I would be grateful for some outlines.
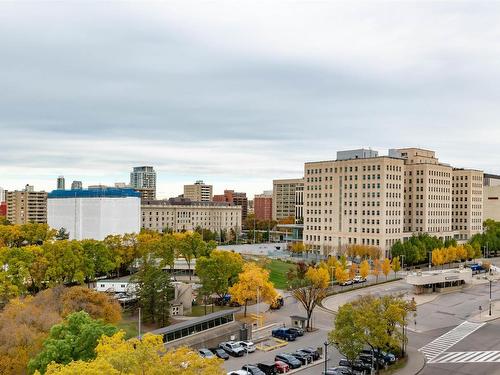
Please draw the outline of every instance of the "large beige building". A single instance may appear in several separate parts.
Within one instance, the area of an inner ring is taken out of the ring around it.
[[[452,197],[452,230],[458,233],[458,240],[467,240],[475,234],[482,232],[483,214],[483,193],[484,189],[483,184],[483,172],[469,169],[453,169],[453,175],[452,186],[453,192]]]
[[[47,193],[43,191],[34,191],[33,186],[27,185],[23,191],[6,191],[7,213],[7,219],[14,224],[24,224],[32,222],[41,223],[47,223]]]
[[[242,219],[242,207],[225,203],[211,202],[178,202],[166,200],[157,200],[155,201],[143,201],[141,207],[141,228],[162,232],[168,228],[176,232],[195,230],[197,228],[207,229],[213,231],[227,231],[233,230],[237,233],[241,233]]]
[[[389,247],[402,236],[403,228],[403,187],[404,163],[403,159],[384,156],[379,157],[372,150],[369,157],[364,157],[366,150],[354,150],[350,153],[338,153],[338,160],[305,163],[304,175],[304,242],[325,253],[333,252],[343,246],[353,244],[360,244],[378,246],[384,248]]]
[[[304,186],[304,179],[300,178],[301,179],[285,179],[273,180],[272,210],[272,216],[273,220],[281,220],[290,217],[296,217],[296,191]]]
[[[184,185],[184,195],[183,193],[184,198],[190,199],[191,201],[200,202],[208,202],[212,201],[213,193],[213,186],[211,185],[204,184],[204,182],[198,179],[194,184],[190,185]]]
[[[482,171],[454,169],[450,166],[439,162],[433,151],[414,148],[403,148],[389,151],[389,156],[379,156],[376,151],[363,149],[337,152],[337,160],[305,163],[304,196],[304,242],[314,249],[327,253],[334,252],[343,246],[354,244],[375,245],[386,251],[398,240],[404,240],[414,234],[428,233],[444,240],[452,238],[464,240],[481,231],[482,215]]]
[[[483,193],[484,211],[483,216],[484,220],[491,219],[496,221],[500,221],[500,185],[492,185],[488,186],[483,186]]]

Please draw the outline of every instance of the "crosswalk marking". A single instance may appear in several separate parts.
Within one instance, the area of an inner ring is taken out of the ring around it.
[[[437,357],[466,337],[484,325],[486,323],[474,323],[465,321],[451,330],[419,349],[423,353],[429,363],[434,360],[433,359]]]
[[[465,352],[447,352],[440,355],[429,361],[429,363],[479,363],[477,362],[486,363],[500,363],[500,351],[469,351]]]

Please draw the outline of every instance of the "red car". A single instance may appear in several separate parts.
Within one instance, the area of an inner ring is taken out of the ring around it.
[[[276,369],[278,373],[285,373],[289,371],[290,370],[289,365],[281,361],[275,361],[275,363]]]

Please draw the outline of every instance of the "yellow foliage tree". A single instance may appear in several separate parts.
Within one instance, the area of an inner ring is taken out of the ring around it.
[[[290,251],[294,253],[300,254],[306,251],[306,250],[305,246],[303,242],[294,242],[290,247]]]
[[[186,347],[168,350],[164,347],[161,336],[149,334],[144,335],[142,340],[136,339],[124,340],[125,333],[122,331],[111,337],[103,336],[96,349],[96,359],[88,362],[80,361],[74,361],[67,365],[53,364],[48,366],[46,375],[75,375],[79,374],[90,375],[106,374],[115,375],[141,375],[145,374],[158,375],[162,374],[181,375],[196,375],[202,373],[208,375],[223,375],[224,373],[221,360],[216,358],[208,359],[201,358],[197,353]]]
[[[249,301],[260,299],[270,304],[276,299],[278,295],[274,287],[273,283],[269,281],[269,272],[256,264],[251,262],[246,264],[243,266],[243,270],[238,277],[238,282],[228,289],[233,300],[245,306],[244,312],[244,316],[246,316],[247,310],[247,305]]]
[[[339,284],[343,284],[345,282],[349,279],[349,274],[345,268],[341,265],[339,265],[335,270],[335,278]]]
[[[391,268],[393,271],[396,279],[397,273],[401,268],[401,263],[399,257],[393,257],[391,263]]]
[[[467,252],[466,248],[462,245],[456,247],[456,256],[457,260],[463,261],[467,259]]]
[[[376,282],[378,282],[378,278],[381,272],[381,265],[379,259],[375,259],[374,262],[372,271],[372,275],[376,277]]]
[[[443,265],[445,261],[445,257],[444,250],[442,249],[436,249],[432,251],[432,263],[434,266],[438,266]]]
[[[321,301],[325,297],[329,282],[329,275],[327,270],[322,267],[315,268],[310,266],[307,270],[303,279],[297,279],[293,280],[293,289],[292,294],[302,305],[306,311],[307,317],[307,328],[311,328],[311,317],[314,309]]]
[[[368,261],[366,260],[365,260],[361,262],[360,267],[360,273],[361,277],[365,278],[366,279],[370,272],[370,265]]]
[[[381,269],[383,274],[385,275],[386,279],[386,281],[391,270],[391,263],[389,259],[385,257],[381,265]]]
[[[358,269],[358,265],[356,263],[352,263],[350,268],[349,269],[349,278],[352,279],[356,276]]]

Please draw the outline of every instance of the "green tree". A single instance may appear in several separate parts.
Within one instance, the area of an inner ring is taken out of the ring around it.
[[[82,240],[81,244],[83,252],[84,262],[85,278],[89,281],[94,280],[96,276],[102,276],[107,274],[116,268],[116,259],[111,249],[107,247],[103,241],[89,239],[87,240]]]
[[[67,228],[60,228],[55,235],[55,239],[58,240],[68,240],[69,238],[69,232],[65,229]]]
[[[242,271],[244,262],[240,254],[221,250],[214,250],[209,257],[201,257],[197,259],[196,268],[196,273],[200,280],[204,294],[208,296],[215,294],[222,298],[228,291],[228,290],[237,280],[238,276]]]
[[[86,271],[85,268],[85,263],[82,245],[77,241],[72,241],[62,240],[64,241],[45,242],[42,246],[45,258],[46,258],[48,263],[45,275],[46,279],[50,286],[65,283],[73,283],[71,282],[83,283]]]
[[[88,361],[96,357],[95,349],[99,340],[103,335],[108,336],[112,336],[117,332],[117,328],[100,320],[93,320],[85,311],[81,311],[70,314],[63,322],[52,327],[48,338],[44,341],[42,351],[35,357],[29,361],[28,368],[31,374],[37,370],[44,374],[48,364],[52,362],[64,364],[79,360]]]
[[[192,259],[197,257],[201,255],[207,255],[207,245],[202,239],[201,234],[194,232],[187,232],[180,238],[179,252],[181,256],[185,259],[188,266],[189,278],[191,281],[191,267]]]
[[[361,329],[357,324],[355,320],[356,318],[356,313],[352,304],[348,303],[343,305],[339,308],[334,320],[334,328],[328,335],[329,342],[333,343],[341,354],[352,364],[364,348],[364,343],[361,338],[364,333],[359,330]]]
[[[140,306],[143,312],[142,317],[145,322],[157,323],[163,326],[168,325],[169,316],[170,302],[174,296],[174,292],[170,282],[170,276],[158,266],[155,259],[148,255],[144,255],[141,260],[141,265],[139,270],[131,280],[138,282],[138,289],[137,294]]]

